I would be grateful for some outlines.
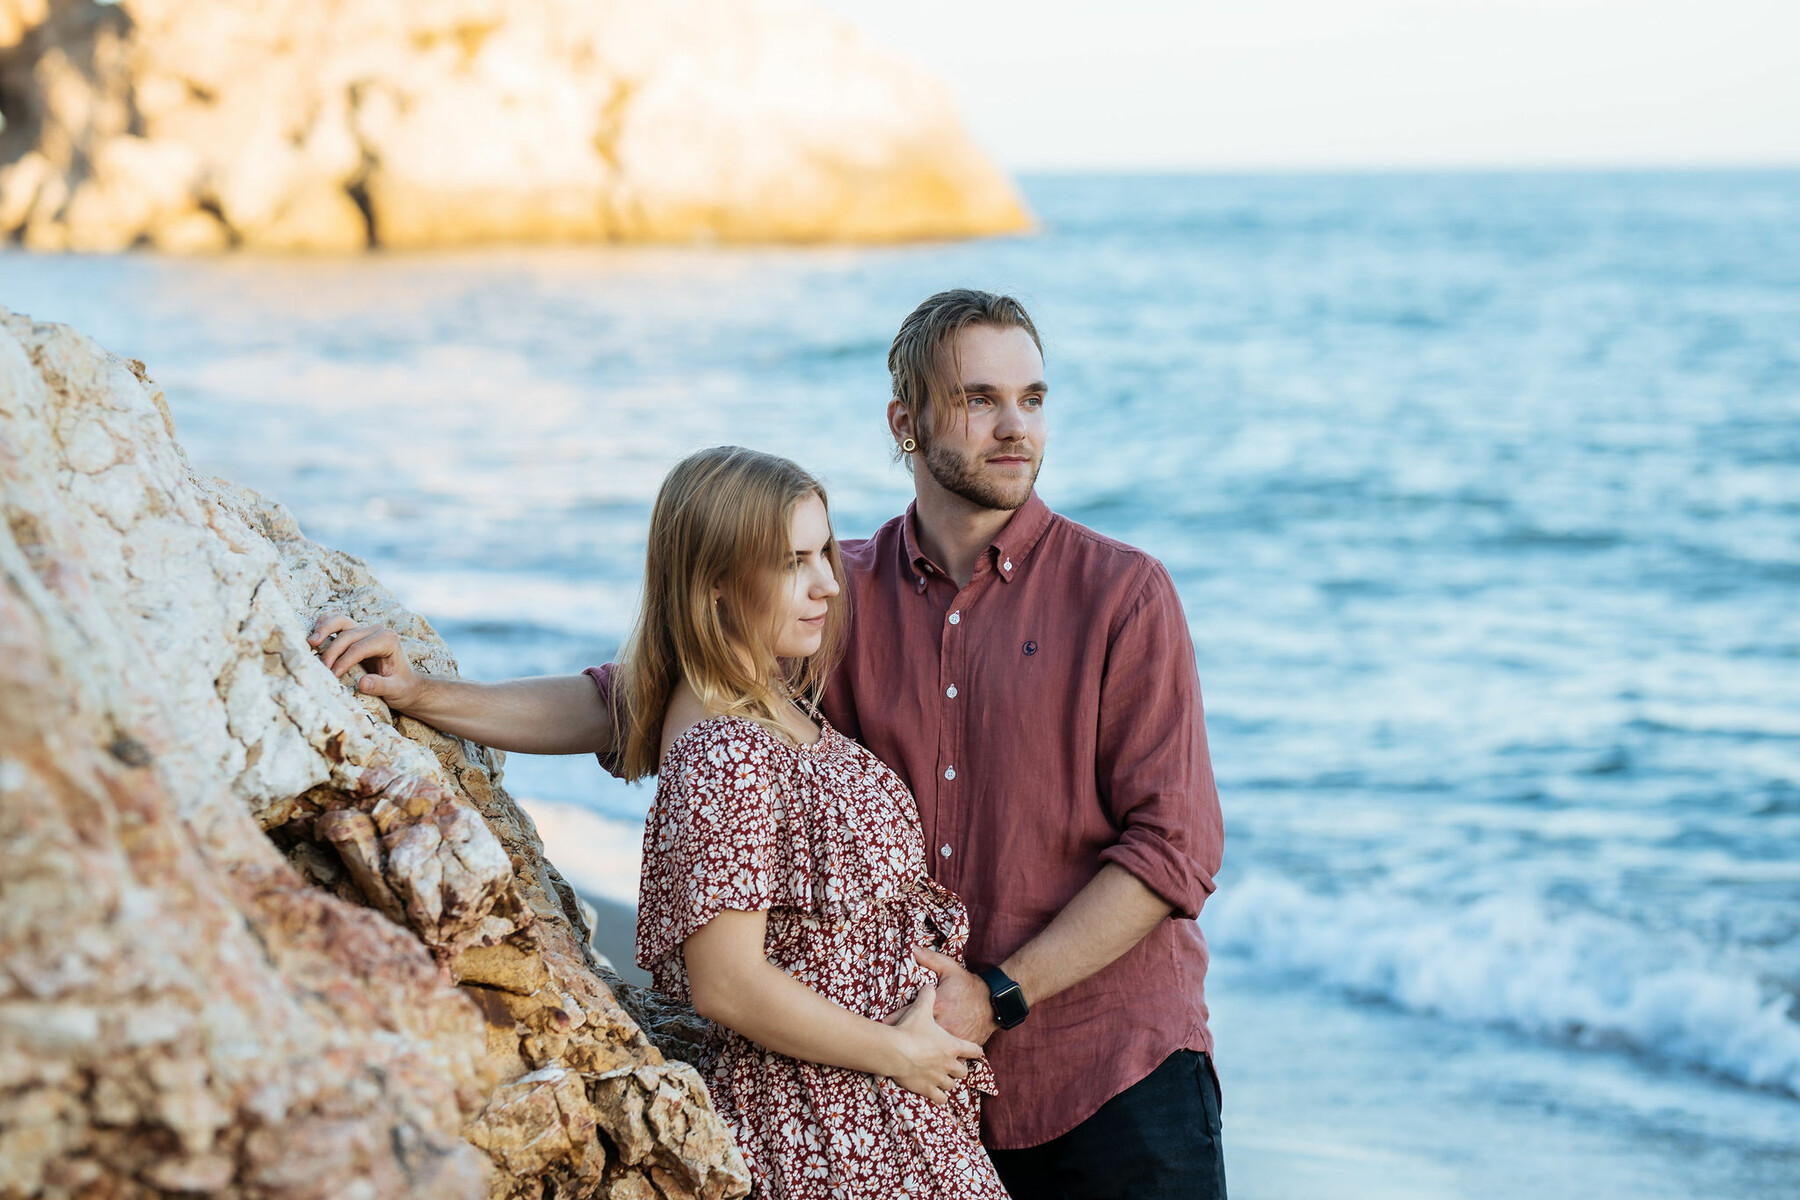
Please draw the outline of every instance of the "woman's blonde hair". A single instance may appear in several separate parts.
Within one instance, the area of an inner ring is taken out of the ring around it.
[[[658,772],[665,713],[676,686],[684,676],[707,711],[745,717],[788,736],[776,713],[786,699],[778,692],[777,679],[791,695],[816,702],[842,651],[847,599],[834,535],[826,544],[827,558],[840,590],[830,601],[819,651],[804,660],[778,660],[772,648],[773,611],[784,585],[782,567],[794,559],[789,530],[796,507],[810,495],[826,503],[825,491],[815,478],[788,459],[726,445],[697,452],[679,463],[664,480],[655,502],[649,530],[643,596],[636,623],[615,668],[614,707],[625,779],[635,780]]]

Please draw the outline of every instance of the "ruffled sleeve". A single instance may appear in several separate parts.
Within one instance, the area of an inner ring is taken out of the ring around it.
[[[657,793],[646,825],[638,915],[637,962],[656,977],[659,988],[684,996],[686,971],[669,969],[684,940],[725,910],[756,911],[779,907],[812,908],[813,860],[796,814],[786,812],[794,766],[792,751],[754,723],[732,718],[713,718],[690,729],[672,746],[660,772]]]

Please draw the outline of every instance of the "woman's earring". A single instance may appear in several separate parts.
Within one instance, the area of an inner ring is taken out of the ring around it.
[[[914,453],[917,449],[917,442],[910,436],[903,440],[901,447],[903,453]]]

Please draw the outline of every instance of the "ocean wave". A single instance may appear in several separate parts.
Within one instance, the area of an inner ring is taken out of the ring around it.
[[[1704,948],[1599,915],[1557,912],[1531,896],[1490,896],[1465,904],[1435,904],[1400,894],[1325,895],[1273,875],[1255,874],[1224,886],[1206,907],[1201,921],[1214,952],[1243,956],[1272,969],[1305,972],[1326,985],[1449,1019],[1507,1026],[1534,1035],[1601,1049],[1624,1049],[1800,1097],[1800,1024],[1790,1014],[1794,998]]]

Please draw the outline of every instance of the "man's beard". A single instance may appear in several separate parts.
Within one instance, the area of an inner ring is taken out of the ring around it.
[[[1031,476],[1018,484],[982,479],[978,472],[978,466],[947,447],[933,443],[922,448],[925,466],[939,485],[978,507],[1000,511],[1014,511],[1023,506],[1029,498],[1041,465],[1041,458],[1033,458],[1023,444],[1002,448],[990,456],[1019,455],[1031,460]]]

